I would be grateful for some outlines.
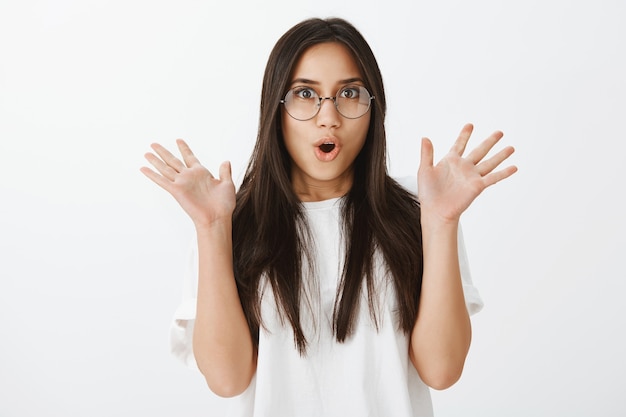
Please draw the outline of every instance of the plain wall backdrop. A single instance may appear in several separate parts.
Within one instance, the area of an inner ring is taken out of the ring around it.
[[[303,18],[337,16],[351,20],[370,42],[383,73],[389,104],[387,120],[390,170],[393,175],[415,175],[419,161],[419,139],[426,135],[434,141],[436,160],[446,153],[464,122],[475,123],[474,145],[496,129],[504,130],[503,144],[515,145],[518,174],[482,194],[462,219],[473,278],[487,305],[473,320],[474,340],[461,381],[446,391],[433,393],[436,416],[624,416],[626,407],[623,395],[626,274],[623,263],[625,245],[624,154],[626,103],[626,3],[616,0],[428,1],[168,1],[0,0],[0,411],[0,417],[45,416],[224,416],[231,403],[216,401],[201,377],[174,360],[168,350],[169,322],[179,302],[193,226],[172,198],[138,172],[152,141],[172,147],[177,137],[186,138],[204,165],[215,172],[221,161],[231,159],[236,182],[240,180],[255,139],[262,74],[269,52],[280,35]]]

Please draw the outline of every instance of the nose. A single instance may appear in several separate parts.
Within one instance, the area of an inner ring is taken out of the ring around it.
[[[338,112],[334,101],[334,97],[320,97],[320,108],[316,119],[318,126],[324,127],[328,127],[330,126],[335,127],[339,126],[341,117]]]

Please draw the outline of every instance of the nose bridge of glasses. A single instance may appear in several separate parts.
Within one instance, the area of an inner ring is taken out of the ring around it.
[[[319,97],[318,103],[317,106],[317,110],[318,114],[320,112],[322,107],[323,101],[331,101],[332,109],[340,113],[339,108],[339,106],[336,99],[336,96],[329,96],[327,97]]]
[[[317,102],[318,107],[321,107],[323,101],[326,100],[330,100],[336,105],[337,105],[336,96],[330,96],[326,97],[318,97],[318,104]]]

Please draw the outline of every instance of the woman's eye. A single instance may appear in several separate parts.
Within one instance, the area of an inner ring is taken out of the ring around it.
[[[342,89],[340,93],[340,97],[348,99],[355,99],[359,97],[360,89],[357,87],[348,87],[343,89]]]
[[[312,89],[308,88],[299,88],[294,90],[294,95],[299,98],[304,99],[310,99],[314,98],[316,94],[315,93]]]

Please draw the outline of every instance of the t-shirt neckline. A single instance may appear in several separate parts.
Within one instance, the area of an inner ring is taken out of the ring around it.
[[[335,207],[339,203],[343,197],[336,197],[330,199],[318,201],[302,202],[303,207],[307,210],[324,209]]]

